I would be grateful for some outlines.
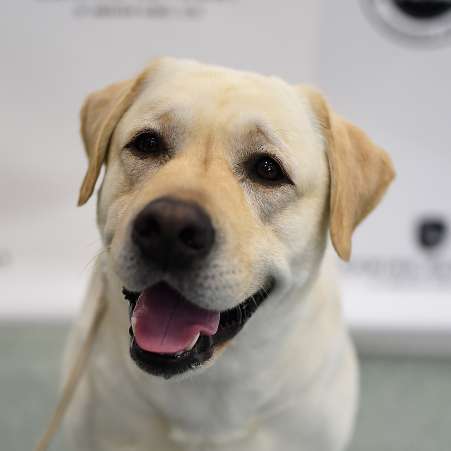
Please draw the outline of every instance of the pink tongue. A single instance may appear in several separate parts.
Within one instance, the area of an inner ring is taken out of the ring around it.
[[[139,347],[149,352],[162,353],[174,353],[185,350],[193,341],[199,332],[209,336],[216,334],[219,324],[220,314],[200,308],[190,303],[177,292],[165,283],[160,283],[143,291],[139,297],[131,319],[135,322],[134,332],[135,338]]]

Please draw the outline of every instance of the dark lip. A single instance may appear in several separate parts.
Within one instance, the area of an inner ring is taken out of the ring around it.
[[[217,333],[212,336],[201,336],[193,349],[176,356],[149,352],[144,350],[137,344],[131,327],[129,328],[130,340],[130,355],[139,368],[148,373],[168,379],[172,377],[202,366],[212,358],[215,349],[236,336],[264,301],[274,289],[275,281],[273,277],[268,277],[264,285],[251,296],[235,307],[220,313],[220,323]],[[123,295],[129,303],[129,317],[131,318],[132,313],[140,294],[139,292],[132,292],[123,287]]]

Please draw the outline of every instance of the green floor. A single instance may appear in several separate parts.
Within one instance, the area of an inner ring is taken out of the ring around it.
[[[362,358],[362,398],[361,409],[352,451],[451,451],[451,360],[419,359],[392,357],[373,357]],[[31,451],[36,439],[40,434],[55,401],[62,347],[68,328],[62,325],[10,325],[0,324],[0,406],[0,451]],[[62,450],[58,439],[51,450]]]

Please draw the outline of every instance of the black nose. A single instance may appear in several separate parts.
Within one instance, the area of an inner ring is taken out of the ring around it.
[[[205,257],[211,249],[214,242],[214,230],[209,215],[197,204],[180,200],[170,197],[163,197],[149,203],[138,215],[133,223],[132,239],[141,252],[142,256],[164,270],[189,268],[192,263]]]

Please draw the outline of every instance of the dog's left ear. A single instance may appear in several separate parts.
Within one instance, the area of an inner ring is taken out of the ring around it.
[[[147,75],[147,70],[134,79],[113,84],[103,89],[90,94],[85,101],[80,113],[81,123],[81,133],[89,162],[88,168],[81,187],[78,202],[79,207],[88,201],[92,194],[106,156],[111,137],[118,122],[133,102],[140,90],[141,86]]]
[[[365,133],[357,127],[343,119],[333,112],[322,95],[310,87],[303,87],[302,91],[307,95],[317,119],[326,142],[330,174],[330,232],[332,242],[337,253],[343,260],[348,261],[351,255],[352,241],[352,234],[359,223],[376,207],[395,175],[394,169],[390,158],[386,152],[373,143]]]

